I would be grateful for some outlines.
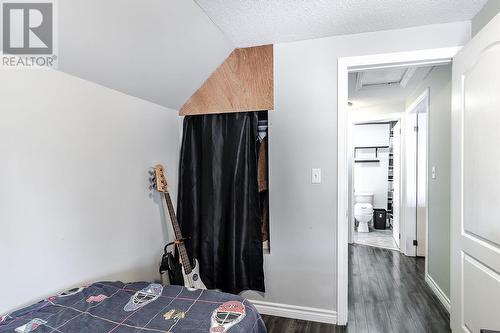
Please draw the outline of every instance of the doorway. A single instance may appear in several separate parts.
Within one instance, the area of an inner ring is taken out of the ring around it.
[[[351,221],[349,217],[353,214],[352,204],[354,199],[349,190],[349,183],[351,179],[349,172],[349,163],[350,159],[349,146],[352,141],[350,135],[350,124],[348,100],[349,96],[348,83],[349,72],[356,71],[415,66],[438,65],[451,62],[454,55],[458,52],[459,48],[448,48],[444,49],[428,50],[411,52],[344,58],[340,58],[338,64],[338,156],[338,242],[337,246],[338,256],[338,279],[337,302],[338,324],[347,324],[348,300],[348,243],[350,239]],[[406,223],[400,223],[399,227],[400,231],[406,232]],[[408,245],[408,237],[400,242],[401,247]],[[404,193],[400,193],[402,202],[406,202],[407,198]],[[417,199],[415,194],[414,206],[417,207]],[[402,148],[407,142],[400,142]],[[413,232],[416,236],[417,231],[416,226]],[[415,170],[418,162],[416,158]],[[399,216],[406,216],[402,212]],[[407,125],[402,122],[400,126]],[[402,169],[406,167],[401,164]]]
[[[434,69],[445,64],[432,64],[430,65],[414,65],[369,69],[359,69],[351,71],[348,76],[349,96],[348,108],[350,141],[349,172],[351,176],[348,186],[351,199],[350,207],[351,243],[383,248],[399,251],[409,256],[426,257],[427,193],[427,115],[429,111],[429,89],[424,87],[435,79]],[[421,94],[414,97],[423,90]]]
[[[393,145],[394,139],[399,140],[400,134],[399,129],[396,133],[393,128],[398,127],[400,121],[397,117],[391,120],[386,119],[375,121],[357,121],[352,124],[351,128],[353,159],[351,164],[352,178],[349,188],[350,195],[353,199],[350,219],[351,223],[352,243],[400,251],[393,233],[394,188],[400,188],[399,177],[395,177],[394,164],[399,165],[400,155],[399,150],[395,150]],[[356,98],[354,94],[350,94],[351,102],[350,114],[355,118],[359,118],[360,108],[356,108],[356,104],[361,103],[362,98]],[[368,115],[376,110],[374,106],[364,106],[362,110],[369,109]],[[404,105],[400,104],[394,108],[399,109],[399,113],[404,112]],[[386,89],[375,88],[381,95]],[[358,72],[351,76],[359,76]],[[395,201],[399,206],[399,200]]]

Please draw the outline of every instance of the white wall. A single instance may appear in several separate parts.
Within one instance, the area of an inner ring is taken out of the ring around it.
[[[428,178],[428,253],[427,257],[429,274],[447,296],[450,297],[450,204],[451,142],[451,65],[435,67],[426,80],[421,83],[414,93],[407,99],[408,106],[426,89],[430,89],[430,105],[428,119],[428,168],[427,172]],[[436,167],[436,179],[431,178],[432,166]]]
[[[275,111],[270,113],[269,153],[270,157],[270,227],[271,253],[265,256],[265,275],[267,292],[263,295],[251,292],[244,294],[254,300],[317,308],[327,312],[336,310],[337,224],[337,58],[342,57],[463,45],[470,39],[470,22],[427,26],[406,29],[332,37],[298,42],[278,44],[274,47],[275,69]],[[315,167],[322,167],[322,184],[311,184],[311,170]]]
[[[386,123],[381,123],[379,124],[355,124],[353,131],[354,131],[353,136],[354,134],[353,142],[354,146],[384,146],[389,145],[390,129],[390,124]],[[369,153],[368,151],[363,153]]]
[[[42,70],[4,71],[0,75],[0,227],[0,313],[40,299],[64,288],[103,279],[120,280],[158,280],[158,264],[167,233],[162,221],[159,196],[150,194],[147,170],[155,163],[164,163],[167,167],[167,176],[172,189],[176,191],[179,141],[177,115],[174,111],[56,71]]]
[[[405,109],[405,103],[403,102],[387,103],[377,104],[364,107],[349,108],[349,119],[351,123],[361,122],[378,121],[393,120],[397,121],[401,118],[401,114]]]
[[[378,160],[381,162],[375,163],[354,163],[354,192],[368,192],[374,194],[373,202],[374,208],[383,209],[387,209],[388,185],[389,148],[378,149],[377,157],[375,153],[375,149],[357,149],[355,160]],[[390,124],[367,124],[363,125],[353,125],[353,143],[352,149],[357,146],[389,146],[390,128]]]

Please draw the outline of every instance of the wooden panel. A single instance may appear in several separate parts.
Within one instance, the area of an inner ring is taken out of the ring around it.
[[[273,45],[235,49],[228,57],[180,109],[180,115],[193,115],[219,113],[268,110],[274,109],[273,92]]]

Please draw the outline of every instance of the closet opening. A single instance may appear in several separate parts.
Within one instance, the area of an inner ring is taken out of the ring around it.
[[[270,253],[269,203],[269,140],[268,111],[257,111],[258,121],[257,150],[257,175],[259,195],[260,217],[263,253]]]

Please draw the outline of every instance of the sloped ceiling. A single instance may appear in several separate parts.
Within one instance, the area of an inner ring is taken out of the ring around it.
[[[240,0],[236,1],[220,0],[195,0],[237,47],[242,47],[260,45],[337,35],[394,29],[423,25],[471,20],[488,0],[329,0]]]
[[[66,0],[58,1],[59,35],[59,70],[125,93],[171,108],[178,109],[202,84],[217,67],[221,64],[234,48],[224,35],[192,0]]]

